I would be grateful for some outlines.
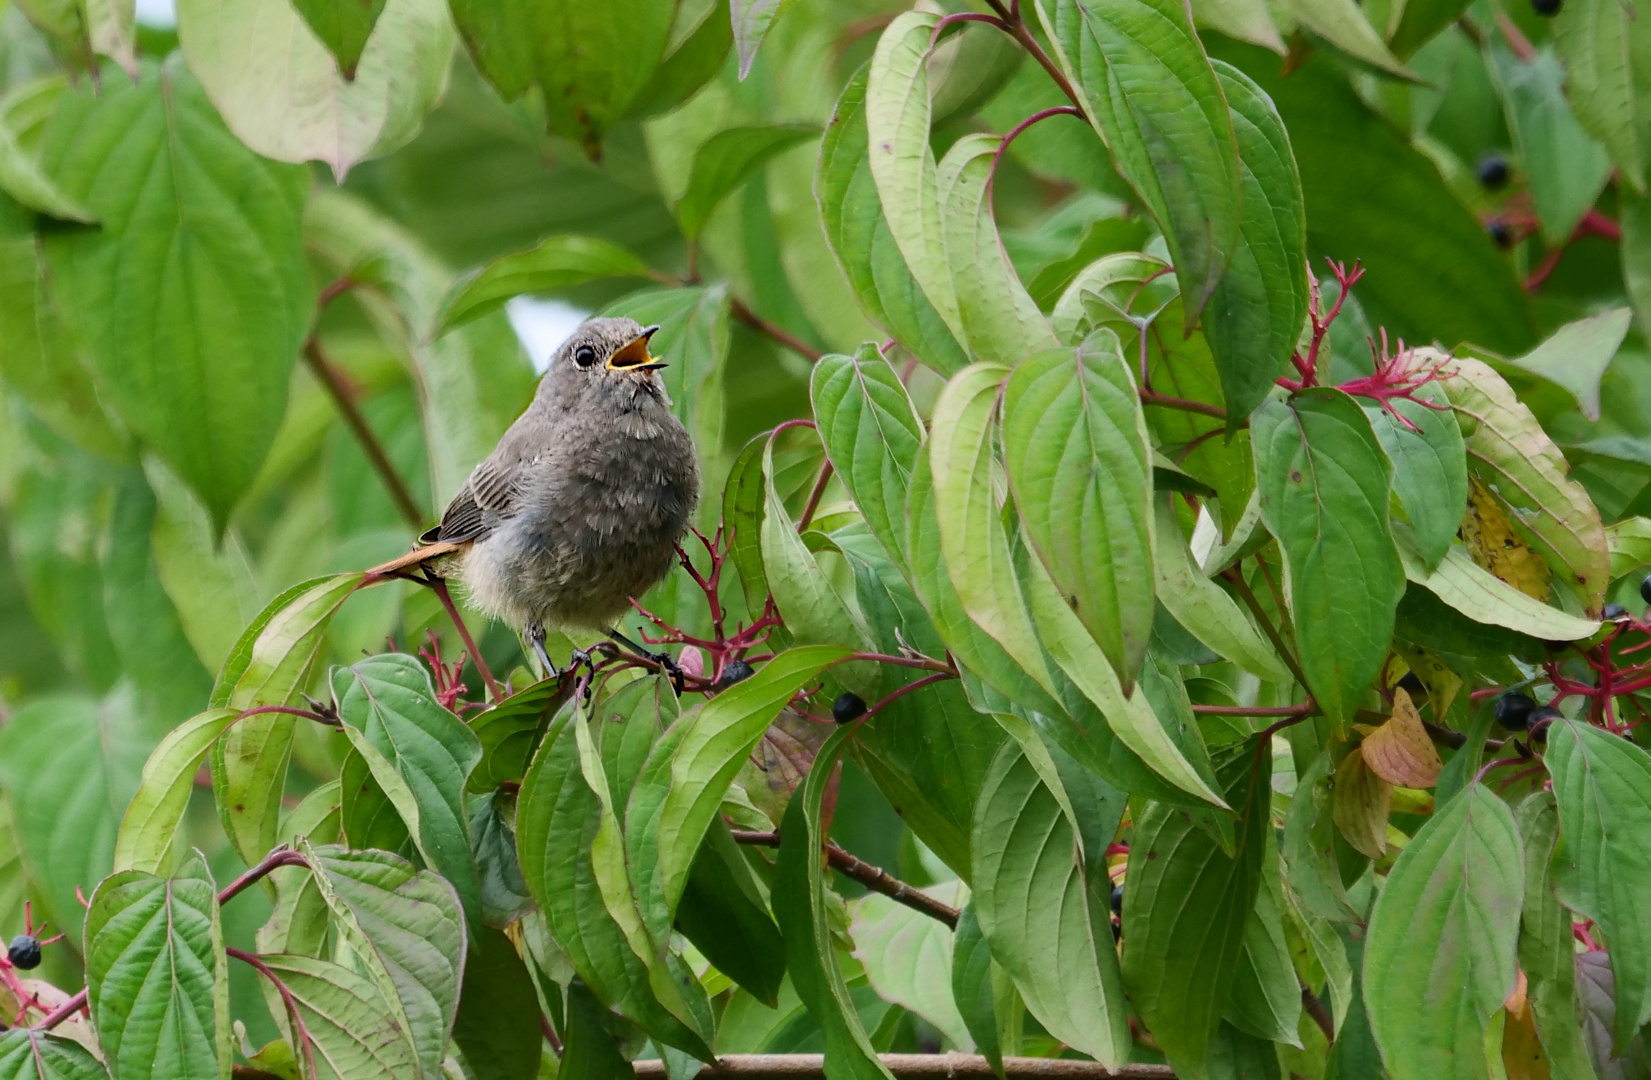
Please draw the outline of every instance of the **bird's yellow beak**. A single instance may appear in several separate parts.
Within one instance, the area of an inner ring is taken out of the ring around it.
[[[660,329],[657,325],[645,328],[640,336],[620,347],[608,358],[607,367],[612,370],[656,370],[667,366],[666,362],[655,359],[650,354],[648,348],[649,338]]]

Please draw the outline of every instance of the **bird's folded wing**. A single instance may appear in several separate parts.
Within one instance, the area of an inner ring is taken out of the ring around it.
[[[518,483],[525,463],[519,458],[506,458],[497,452],[477,467],[455,495],[445,511],[440,525],[419,537],[426,542],[459,542],[483,539],[498,522],[510,516],[515,511]]]

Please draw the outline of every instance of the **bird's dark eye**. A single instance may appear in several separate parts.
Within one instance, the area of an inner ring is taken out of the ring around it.
[[[574,353],[574,359],[577,365],[582,368],[587,368],[593,365],[597,360],[595,349],[588,345],[580,345]]]

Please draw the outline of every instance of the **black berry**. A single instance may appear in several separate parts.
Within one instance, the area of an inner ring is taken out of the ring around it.
[[[1497,698],[1494,708],[1494,718],[1499,725],[1510,730],[1527,730],[1536,702],[1524,693],[1513,692],[1504,694]]]
[[[1643,599],[1647,604],[1651,604],[1651,574],[1648,574],[1642,581],[1640,585],[1640,593]]]
[[[722,688],[727,688],[752,677],[754,670],[750,664],[740,659],[736,659],[726,664],[717,680],[717,687]]]
[[[1536,14],[1545,17],[1552,17],[1558,14],[1562,5],[1561,0],[1532,0],[1532,7]]]
[[[1493,152],[1481,158],[1476,169],[1476,174],[1480,182],[1486,189],[1494,191],[1506,185],[1510,177],[1510,168],[1507,160],[1502,154]]]
[[[1497,247],[1505,250],[1512,246],[1513,239],[1511,231],[1505,222],[1499,219],[1494,219],[1486,224],[1486,231]]]
[[[18,935],[11,940],[8,949],[8,957],[14,967],[25,970],[31,970],[39,966],[42,957],[41,944],[35,937],[28,935]]]
[[[1561,711],[1553,706],[1543,706],[1531,712],[1529,726],[1530,738],[1534,741],[1544,741],[1548,729],[1555,720],[1563,718]]]
[[[1113,913],[1121,918],[1123,902],[1123,887],[1121,883],[1113,887],[1111,894],[1110,902]]]
[[[864,715],[868,709],[864,700],[852,692],[845,692],[834,701],[832,707],[832,717],[838,723],[848,723]]]
[[[1624,619],[1629,617],[1629,613],[1625,606],[1619,603],[1606,604],[1602,611],[1602,618],[1609,621],[1614,620]]]

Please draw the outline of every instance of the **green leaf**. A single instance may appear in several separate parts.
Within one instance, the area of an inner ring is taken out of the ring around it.
[[[969,618],[999,644],[1040,687],[1053,694],[1053,685],[1015,577],[1012,559],[991,483],[993,416],[1007,368],[993,364],[976,364],[950,379],[936,404],[929,439],[929,461],[933,477],[933,501],[946,572]]]
[[[1524,892],[1517,960],[1527,979],[1527,994],[1550,1071],[1555,1080],[1591,1080],[1593,1074],[1578,1021],[1575,955],[1571,913],[1558,904],[1550,871],[1559,825],[1557,806],[1552,793],[1538,792],[1526,798],[1516,809],[1516,823],[1523,842]]]
[[[1275,650],[1229,593],[1201,572],[1177,521],[1169,493],[1160,493],[1155,501],[1157,596],[1173,617],[1207,647],[1266,682],[1287,682],[1292,678]]]
[[[361,160],[387,153],[410,141],[445,90],[455,33],[440,0],[374,0],[383,6],[351,77],[293,3],[282,0],[179,0],[178,29],[182,51],[226,123],[245,144],[266,157],[289,162],[321,161],[341,180]],[[331,6],[369,9],[358,0],[344,0]]]
[[[531,1080],[538,1075],[542,1041],[539,1005],[529,971],[508,937],[497,929],[484,929],[472,938],[464,967],[464,982],[452,1047],[466,1075],[481,1080]]]
[[[975,907],[972,900],[963,907],[953,935],[951,983],[952,997],[974,1045],[1001,1078],[1004,1074],[993,974],[994,961],[981,929]]]
[[[1302,665],[1318,706],[1337,723],[1347,723],[1384,659],[1393,630],[1395,609],[1404,589],[1404,574],[1387,521],[1391,468],[1362,410],[1346,395],[1334,390],[1315,390],[1296,395],[1287,404],[1273,399],[1254,413],[1251,426],[1262,518],[1284,552],[1287,591]]]
[[[1359,62],[1402,79],[1416,78],[1390,50],[1356,0],[1285,0],[1280,6],[1281,14],[1298,22],[1301,26]]]
[[[1239,149],[1226,99],[1184,5],[1167,0],[1139,0],[1101,5],[1089,0],[1056,0],[1053,13],[1040,3],[1039,14],[1051,39],[1058,44],[1063,69],[1080,91],[1083,109],[1112,151],[1117,166],[1163,230],[1193,322],[1221,282],[1240,243],[1241,207]]]
[[[349,968],[333,962],[302,955],[276,954],[257,958],[286,989],[311,1044],[305,1047],[288,1034],[302,1063],[313,1061],[316,1080],[388,1080],[419,1075],[419,1064],[411,1043],[398,1025],[397,1018],[373,982]],[[295,1026],[278,998],[272,1007],[289,1031]]]
[[[0,1076],[8,1080],[104,1080],[108,1075],[105,1066],[78,1042],[29,1027],[13,1027],[0,1036]]]
[[[935,161],[929,140],[931,109],[926,62],[938,15],[913,11],[898,16],[881,35],[868,71],[865,98],[869,164],[888,229],[917,286],[957,341],[966,340],[949,266]]]
[[[60,304],[98,376],[100,387],[132,431],[202,496],[219,531],[265,457],[282,417],[291,367],[312,318],[314,294],[301,247],[300,216],[308,186],[303,170],[274,165],[253,154],[227,131],[188,69],[175,62],[161,69],[147,64],[138,82],[116,78],[97,96],[89,86],[63,94],[42,136],[42,165],[70,197],[83,201],[103,222],[100,230],[52,233],[44,243]]]
[[[413,1042],[424,1076],[433,1077],[440,1073],[442,1053],[453,1030],[460,993],[460,973],[466,966],[466,934],[464,914],[453,886],[430,870],[417,870],[405,860],[384,851],[353,851],[337,846],[312,847],[302,840],[297,848],[307,856],[319,895],[332,913],[339,935],[349,942],[363,969]]]
[[[1228,855],[1185,811],[1160,803],[1148,803],[1135,820],[1121,918],[1124,937],[1123,974],[1132,1001],[1170,1060],[1180,1069],[1194,1071],[1204,1068],[1236,978],[1258,892],[1262,886],[1270,815],[1268,800],[1271,754],[1265,746],[1250,752],[1248,741],[1226,770],[1228,799],[1238,812],[1234,851]]]
[[[898,377],[873,347],[864,346],[852,357],[829,355],[815,363],[811,377],[811,401],[819,435],[837,475],[847,487],[872,534],[897,566],[906,566],[905,538],[907,493],[924,437],[924,427]]]
[[[1367,272],[1356,293],[1371,322],[1411,341],[1474,341],[1514,354],[1534,343],[1526,295],[1509,262],[1441,178],[1434,164],[1410,144],[1409,138],[1363,102],[1330,58],[1315,58],[1282,79],[1276,55],[1230,44],[1217,53],[1243,69],[1271,99],[1288,129],[1306,204],[1309,249],[1314,255],[1361,262]],[[1345,6],[1363,22],[1356,4]]]
[[[1611,163],[1604,147],[1585,132],[1572,111],[1564,91],[1566,73],[1550,48],[1540,50],[1531,61],[1521,61],[1503,49],[1491,47],[1491,68],[1500,83],[1513,142],[1520,159],[1544,240],[1550,246],[1562,246],[1570,237],[1581,217],[1595,202],[1610,175]]]
[[[496,790],[469,799],[471,845],[476,854],[484,925],[498,929],[507,927],[534,909],[535,905],[521,874],[512,821],[515,807],[514,792]]]
[[[749,74],[757,52],[763,40],[787,4],[789,0],[734,0],[731,9],[735,43],[739,59],[739,77],[743,81]]]
[[[1036,353],[1016,367],[1004,385],[1003,436],[1005,463],[1025,533],[1062,595],[1101,648],[1128,695],[1151,638],[1154,603],[1154,547],[1150,501],[1152,486],[1148,436],[1132,377],[1113,332],[1101,331],[1076,348],[1057,348]]]
[[[114,1074],[123,1078],[158,1076],[208,1079],[228,1074],[231,1051],[227,966],[215,886],[198,853],[171,880],[129,870],[105,879],[92,895],[85,928],[89,1006],[105,1056]]]
[[[785,943],[786,965],[798,995],[823,1032],[826,1059],[832,1075],[847,1080],[890,1080],[891,1074],[876,1055],[849,996],[828,923],[827,897],[821,848],[826,839],[821,807],[829,780],[854,728],[845,726],[836,730],[821,748],[802,787],[789,804],[781,830],[782,841],[775,868],[772,905]]]
[[[557,292],[592,280],[653,276],[649,266],[629,250],[599,237],[572,235],[550,236],[532,248],[503,255],[459,278],[449,290],[436,315],[433,333],[435,337],[498,308],[514,297],[526,294]]]
[[[763,1003],[775,1008],[785,973],[783,943],[749,867],[724,823],[714,820],[691,868],[673,923],[715,967]]]
[[[425,859],[455,887],[471,921],[480,920],[479,886],[463,801],[467,780],[481,753],[479,740],[460,720],[436,701],[428,672],[416,658],[399,652],[372,657],[333,673],[332,686],[342,723],[360,732],[404,780],[417,804],[417,820],[409,819],[406,808],[398,806]]]
[[[328,625],[340,606],[363,579],[361,573],[347,573],[304,581],[272,600],[243,633],[230,652],[212,692],[211,706],[247,710],[260,706],[285,704],[299,691],[322,644]],[[213,746],[212,768],[214,793],[225,832],[242,860],[252,866],[274,845],[296,720],[292,715],[269,713],[241,718]]]
[[[954,944],[952,931],[932,917],[877,893],[869,893],[853,904],[850,929],[856,956],[865,966],[867,979],[881,997],[911,1011],[932,1024],[956,1046],[968,1046],[969,1032],[953,998],[951,980]],[[924,891],[952,907],[964,892],[959,881],[934,886]]]
[[[1407,577],[1426,588],[1446,604],[1477,622],[1506,628],[1544,640],[1581,640],[1592,636],[1601,626],[1597,620],[1581,618],[1538,601],[1496,577],[1475,563],[1462,545],[1454,545],[1435,569],[1427,571],[1405,527],[1395,523],[1394,532]]]
[[[537,743],[551,719],[572,696],[575,680],[566,677],[536,681],[472,717],[468,723],[481,745],[482,755],[470,776],[467,788],[472,794],[493,791],[506,782],[521,781]]]
[[[624,1057],[608,1029],[605,1010],[583,983],[575,981],[567,988],[567,1019],[564,1031],[565,1047],[556,1075],[559,1080],[632,1080],[635,1074],[632,1064]]]
[[[1566,94],[1583,128],[1606,146],[1632,188],[1643,195],[1646,190],[1646,168],[1651,159],[1651,90],[1646,83],[1651,57],[1647,50],[1651,30],[1630,11],[1606,0],[1581,0],[1563,7],[1553,23],[1553,42],[1566,71]]]
[[[970,134],[958,139],[936,166],[936,181],[944,244],[968,350],[975,359],[1012,365],[1034,350],[1052,347],[1058,344],[1048,323],[1016,273],[999,236],[991,205],[992,167],[1002,140],[992,135]]]
[[[1009,743],[1002,749],[983,787],[974,822],[974,909],[992,957],[1011,976],[1030,1010],[1053,1036],[1115,1069],[1130,1056],[1127,1014],[1106,908],[1107,898],[1088,877],[1106,878],[1102,867],[1089,867],[1075,849],[1076,832],[1064,806],[1065,792],[1051,789],[1019,746]]]
[[[1600,609],[1609,580],[1609,547],[1598,510],[1580,483],[1570,478],[1565,458],[1505,381],[1483,362],[1461,357],[1453,362],[1454,374],[1444,385],[1455,409],[1477,422],[1466,442],[1470,471],[1486,483],[1509,510],[1514,531],[1542,557],[1554,571],[1556,579],[1578,595],[1589,615]]]
[[[1376,403],[1361,403],[1393,471],[1393,490],[1411,527],[1411,537],[1429,572],[1437,568],[1455,540],[1467,505],[1468,487],[1465,444],[1443,389],[1435,384],[1415,390],[1417,400],[1393,399],[1387,403],[1417,430],[1407,428]],[[1427,407],[1422,401],[1445,406],[1443,410]]]
[[[899,342],[939,371],[950,373],[967,366],[968,360],[952,333],[915,280],[891,232],[870,166],[866,104],[869,64],[854,74],[841,94],[822,139],[815,189],[826,237],[867,317],[884,327]]]
[[[451,5],[453,19],[477,67],[506,100],[514,100],[535,84],[543,91],[545,119],[550,130],[576,141],[594,158],[600,155],[603,133],[640,106],[669,44],[676,6],[644,0],[621,0],[612,4],[590,5],[574,0],[553,0],[549,3],[489,0],[459,0]]]
[[[135,0],[80,0],[80,7],[86,27],[88,41],[93,51],[116,61],[128,75],[136,76],[137,71],[135,29]]]
[[[658,356],[669,364],[661,373],[674,412],[701,449],[702,460],[722,443],[724,427],[723,388],[722,381],[730,346],[730,294],[724,284],[704,287],[647,289],[630,295],[603,310],[602,314],[631,317],[643,325],[660,325],[654,340],[663,346]]]
[[[720,71],[734,42],[734,34],[727,0],[698,0],[678,4],[670,35],[667,52],[649,85],[639,98],[638,111],[645,116],[671,111],[692,96]]]
[[[1594,421],[1600,419],[1600,383],[1609,365],[1621,346],[1632,322],[1632,310],[1626,307],[1618,307],[1563,325],[1528,354],[1505,361],[1507,365],[1551,382],[1568,392],[1588,419]]]
[[[626,848],[643,919],[657,940],[664,940],[702,840],[736,774],[776,716],[798,690],[853,650],[836,646],[812,645],[789,649],[765,664],[756,675],[722,692],[676,723],[681,735],[656,743],[642,776],[659,775],[663,792],[648,793],[640,780],[626,814]],[[658,809],[645,815],[637,813],[638,797],[656,798]]]
[[[1620,1054],[1651,1015],[1651,929],[1635,912],[1651,872],[1651,757],[1630,741],[1566,717],[1554,721],[1545,755],[1559,812],[1560,838],[1553,860],[1554,887],[1562,904],[1599,924],[1609,942],[1616,992],[1615,1045]]]
[[[94,225],[99,222],[92,212],[64,192],[19,143],[16,135],[9,124],[0,120],[0,190],[28,208],[61,221]]]
[[[354,79],[366,45],[386,5],[386,0],[294,0],[293,5],[314,34],[334,57],[345,80],[350,81]]]
[[[1259,1039],[1301,1047],[1298,1031],[1302,1016],[1302,996],[1283,922],[1286,905],[1279,872],[1280,862],[1269,830],[1262,862],[1262,885],[1243,933],[1243,946],[1234,975],[1231,996],[1224,1014],[1226,1020],[1242,1031]]]
[[[704,143],[695,154],[686,190],[676,204],[675,212],[683,233],[691,240],[697,237],[714,211],[727,197],[740,188],[772,158],[801,143],[818,137],[820,128],[807,124],[782,124],[766,126],[735,127],[719,131]]]
[[[139,789],[124,812],[114,850],[114,869],[157,874],[166,869],[175,834],[193,790],[195,775],[214,742],[238,715],[234,709],[210,709],[184,722],[167,735],[145,763]]]
[[[1220,375],[1230,425],[1248,415],[1267,394],[1286,365],[1306,317],[1308,304],[1306,221],[1300,181],[1287,133],[1269,97],[1250,79],[1233,66],[1215,60],[1212,65],[1232,113],[1232,124],[1238,147],[1242,204],[1239,239],[1230,264],[1210,298],[1203,326]]]
[[[137,787],[142,766],[154,739],[150,726],[131,713],[131,701],[121,694],[100,701],[79,695],[38,696],[14,712],[0,732],[0,783],[13,809],[22,863],[50,920],[78,941],[82,921],[77,889],[87,894],[110,870],[121,813]]]
[[[1407,845],[1391,871],[1371,914],[1365,956],[1363,988],[1371,1027],[1393,1080],[1486,1076],[1486,1029],[1515,984],[1518,917],[1524,885],[1519,840],[1511,810],[1483,785],[1474,783],[1436,812]]]

